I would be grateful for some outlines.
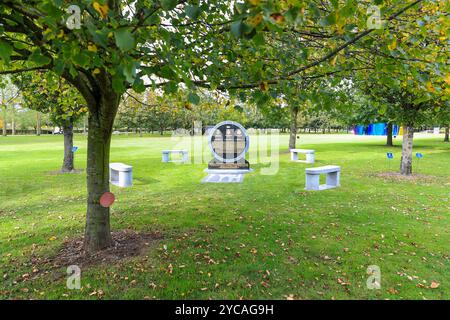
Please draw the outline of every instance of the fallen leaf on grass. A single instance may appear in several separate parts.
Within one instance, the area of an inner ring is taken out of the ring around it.
[[[389,293],[394,294],[398,294],[398,291],[394,288],[389,288],[388,291]]]
[[[343,285],[344,286],[351,284],[349,283],[344,281],[343,279],[339,278],[337,280],[339,284]]]
[[[440,285],[440,283],[433,281],[432,280],[430,287],[431,289],[435,289],[439,287]]]

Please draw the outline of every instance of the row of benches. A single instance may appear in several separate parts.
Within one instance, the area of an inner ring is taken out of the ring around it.
[[[340,186],[340,167],[329,165],[325,166],[305,169],[306,177],[306,183],[305,190],[323,190],[333,188]],[[126,165],[122,163],[110,163],[110,182],[115,185],[121,187],[127,187],[132,185],[132,166]],[[315,162],[315,151],[306,149],[290,149],[292,161],[307,163],[310,164]],[[188,152],[185,150],[162,150],[162,162],[187,162],[188,158]],[[170,156],[172,153],[181,154],[182,158],[179,160],[170,160]],[[325,184],[320,184],[320,174],[326,174],[326,180]],[[306,160],[299,160],[298,155],[301,154],[306,154]]]

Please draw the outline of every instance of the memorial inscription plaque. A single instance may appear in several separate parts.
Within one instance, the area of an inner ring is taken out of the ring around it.
[[[249,161],[245,160],[245,155],[249,147],[249,137],[243,126],[236,122],[230,121],[225,121],[218,124],[210,130],[208,141],[209,146],[214,158],[209,162],[208,167],[205,171],[208,172],[208,176],[203,179],[202,183],[242,183],[244,174],[253,171],[250,167]]]
[[[208,164],[208,169],[215,170],[223,169],[224,170],[249,170],[250,168],[249,162],[244,158],[249,146],[249,137],[241,124],[231,121],[224,121],[215,126],[210,132],[209,139],[209,147],[214,157]]]

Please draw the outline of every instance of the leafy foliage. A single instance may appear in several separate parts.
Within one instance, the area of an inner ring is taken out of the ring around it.
[[[25,107],[50,115],[51,121],[58,126],[62,127],[72,125],[87,113],[86,103],[78,91],[61,78],[49,72],[45,73],[40,72],[31,74],[23,74],[14,77],[16,84],[20,87]]]

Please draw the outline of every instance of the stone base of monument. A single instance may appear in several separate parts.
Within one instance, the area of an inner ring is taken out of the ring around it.
[[[213,159],[208,164],[208,170],[216,170],[214,169],[221,170],[250,170],[250,165],[248,161],[244,159],[239,160],[235,162],[231,162],[227,163]]]
[[[245,174],[253,171],[253,169],[205,169],[204,171],[209,174],[202,180],[202,183],[242,183],[244,178]]]

